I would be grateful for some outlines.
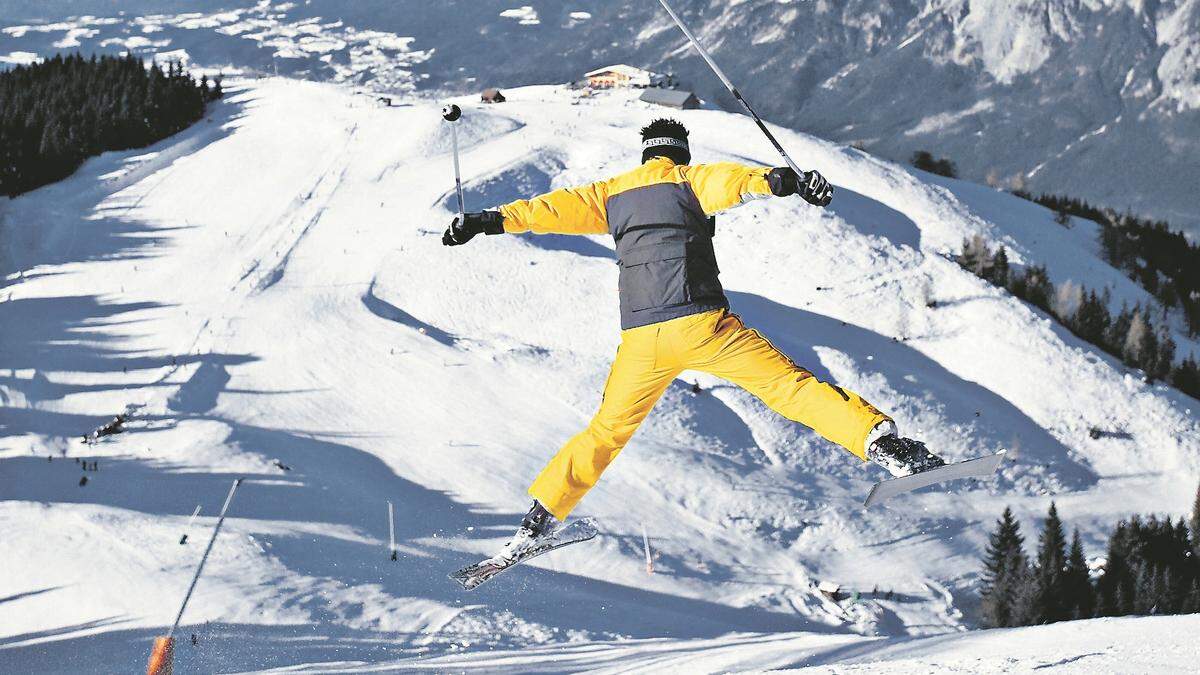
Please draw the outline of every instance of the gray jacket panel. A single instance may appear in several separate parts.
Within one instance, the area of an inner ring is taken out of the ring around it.
[[[622,330],[729,306],[718,278],[719,273],[712,244],[713,220],[706,216],[689,184],[661,183],[632,189],[612,196],[606,202],[609,229],[615,239],[620,268],[619,282]]]

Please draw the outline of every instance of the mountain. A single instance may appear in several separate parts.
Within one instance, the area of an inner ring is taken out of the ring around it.
[[[965,179],[1085,198],[1097,204],[1159,218],[1194,233],[1200,232],[1200,211],[1191,189],[1200,177],[1200,0],[1129,2],[1122,0],[902,0],[894,3],[767,0],[677,0],[678,8],[734,80],[768,119],[826,138],[857,144],[878,155],[903,162],[917,149],[953,159]],[[683,85],[728,109],[737,108],[654,1],[541,0],[428,3],[423,0],[309,0],[305,2],[133,0],[9,1],[0,10],[4,39],[0,61],[19,62],[64,49],[121,50],[191,59],[204,66],[359,82],[397,91],[462,91],[571,80],[597,66],[620,62],[677,73]]]
[[[991,188],[930,175],[785,128],[775,129],[784,145],[822,168],[838,188],[832,207],[821,211],[794,199],[761,200],[719,216],[715,245],[734,310],[819,377],[837,380],[894,413],[901,427],[954,460],[1007,447],[1012,458],[994,480],[915,494],[866,511],[860,501],[882,470],[860,463],[727,383],[689,372],[676,382],[577,514],[598,517],[604,532],[596,541],[547,555],[468,596],[444,575],[501,544],[527,506],[524,489],[546,460],[593,413],[619,336],[613,244],[607,237],[496,236],[450,250],[439,243],[453,205],[449,134],[434,102],[404,95],[387,108],[345,86],[267,77],[226,81],[226,95],[205,120],[154,147],[94,157],[69,179],[0,203],[0,355],[0,599],[0,658],[23,670],[128,670],[173,616],[232,477],[247,476],[184,618],[180,661],[221,670],[297,666],[318,670],[509,649],[671,639],[686,651],[737,633],[801,632],[816,641],[949,634],[976,625],[980,555],[995,517],[1010,504],[1030,534],[1052,498],[1096,558],[1114,521],[1130,512],[1186,511],[1200,468],[1197,401],[1141,377],[949,259],[966,235],[1007,245],[1014,265],[1045,263],[1053,278],[1109,289],[1114,303],[1147,299],[1145,292],[1099,258],[1095,226],[1061,227],[1046,209]],[[508,103],[487,106],[465,96],[459,132],[469,209],[617,173],[638,161],[638,127],[660,112],[624,90],[586,98],[561,86],[507,89]],[[697,161],[778,162],[750,119],[716,110],[683,111]],[[128,432],[88,446],[78,439],[132,405]],[[835,603],[816,591],[823,580],[860,594],[860,601]],[[394,503],[398,562],[388,557],[387,502]],[[644,570],[643,528],[655,557],[653,575]]]

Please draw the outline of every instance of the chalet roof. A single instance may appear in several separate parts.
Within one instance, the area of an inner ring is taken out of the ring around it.
[[[624,64],[618,64],[604,67],[585,73],[585,77],[589,77],[605,73],[611,72],[628,76],[633,77],[640,75],[654,75],[649,71]]]
[[[696,98],[693,92],[682,90],[675,90],[655,88],[649,88],[644,91],[639,99],[643,102],[680,107],[684,105],[691,99]]]

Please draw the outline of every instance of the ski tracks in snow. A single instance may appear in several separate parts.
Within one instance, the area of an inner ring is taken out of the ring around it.
[[[244,273],[231,290],[234,294],[243,295],[265,291],[282,279],[289,260],[300,243],[321,218],[348,171],[351,160],[350,148],[354,141],[358,126],[356,122],[349,130],[345,142],[325,167],[318,171],[314,181],[295,198],[281,219],[282,224],[265,232],[253,248],[252,259]]]

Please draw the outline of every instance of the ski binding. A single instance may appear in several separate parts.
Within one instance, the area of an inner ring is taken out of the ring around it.
[[[519,554],[514,560],[507,562],[493,562],[491,558],[465,567],[449,575],[466,590],[473,590],[511,567],[554,550],[593,539],[599,532],[594,518],[586,518],[564,525],[544,540]]]
[[[864,502],[864,507],[868,508],[895,496],[928,486],[947,481],[970,477],[985,478],[993,475],[1003,461],[1006,451],[1002,450],[994,454],[941,466],[936,468],[907,476],[889,479],[876,483],[869,492]]]

